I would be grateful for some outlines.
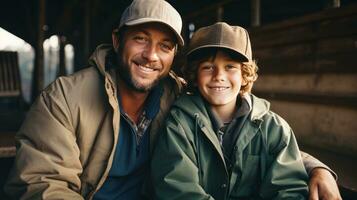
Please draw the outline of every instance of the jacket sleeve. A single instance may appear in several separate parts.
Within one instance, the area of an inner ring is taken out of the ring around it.
[[[317,168],[323,168],[330,172],[333,175],[334,177],[336,181],[338,177],[337,174],[326,165],[314,157],[307,153],[302,151],[300,151],[303,162],[306,170],[309,176],[310,176],[312,171]]]
[[[17,152],[13,167],[4,189],[6,194],[13,199],[83,199],[79,193],[81,185],[79,177],[82,171],[82,167],[79,158],[79,149],[76,143],[75,132],[72,125],[70,110],[67,104],[67,101],[60,88],[54,89],[48,89],[40,95],[30,110],[22,126],[16,136],[16,140]]]
[[[187,200],[185,199],[206,200],[214,200],[210,195],[206,193],[199,183],[199,177],[195,153],[193,145],[188,138],[187,133],[180,124],[175,115],[173,117],[172,112],[169,116],[163,133],[159,137],[155,148],[151,165],[153,183],[154,183],[156,199]]]
[[[307,181],[308,177],[306,171],[304,167],[297,143],[294,134],[290,128],[278,128],[277,130],[269,132],[269,134],[275,134],[280,135],[277,142],[273,145],[269,147],[270,161],[271,162],[270,166],[266,169],[267,171],[266,175],[263,179],[261,189],[261,193],[262,197],[269,199],[305,199],[308,195],[308,190]]]

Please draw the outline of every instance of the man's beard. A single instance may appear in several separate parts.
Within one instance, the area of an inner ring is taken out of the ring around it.
[[[155,80],[149,84],[145,85],[142,84],[134,78],[130,71],[130,67],[128,63],[124,63],[122,59],[122,55],[121,51],[119,51],[116,56],[118,60],[118,70],[120,78],[126,83],[128,87],[134,90],[134,91],[143,93],[148,92],[155,86],[159,83],[162,78],[159,77]]]

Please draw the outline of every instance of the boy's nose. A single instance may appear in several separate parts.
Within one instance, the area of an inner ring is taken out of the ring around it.
[[[223,71],[221,70],[217,70],[217,69],[214,71],[213,78],[215,81],[223,81],[225,76]]]

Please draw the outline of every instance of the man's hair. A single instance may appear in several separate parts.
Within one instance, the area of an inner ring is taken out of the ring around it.
[[[214,60],[218,52],[221,51],[235,61],[242,63],[241,69],[243,80],[247,83],[244,85],[242,85],[239,93],[241,95],[248,92],[249,93],[252,91],[253,83],[257,80],[258,76],[257,71],[258,71],[258,67],[255,61],[245,62],[242,61],[242,56],[231,50],[224,48],[205,48],[198,51],[193,54],[190,54],[187,58],[186,63],[182,71],[185,78],[187,82],[187,90],[190,92],[196,92],[196,85],[198,72],[198,68],[199,64],[205,61],[210,60]]]

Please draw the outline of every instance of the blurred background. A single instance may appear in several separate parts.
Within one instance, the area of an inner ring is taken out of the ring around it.
[[[182,34],[187,44],[193,32],[199,28],[220,21],[224,21],[232,25],[239,25],[247,28],[250,34],[253,50],[253,57],[257,60],[259,68],[259,78],[254,86],[253,93],[270,101],[273,110],[287,120],[294,130],[301,149],[313,155],[331,167],[338,175],[338,183],[344,199],[357,199],[357,121],[357,62],[353,59],[357,59],[357,0],[216,0],[194,0],[188,1],[168,0],[181,14],[184,22]],[[0,185],[1,189],[15,156],[15,146],[14,135],[21,125],[29,107],[41,90],[59,76],[67,75],[87,67],[87,60],[96,46],[102,43],[111,43],[111,31],[116,25],[123,11],[131,2],[130,0],[11,0],[5,0],[0,3]],[[179,51],[172,68],[179,74],[184,61],[185,47]]]

